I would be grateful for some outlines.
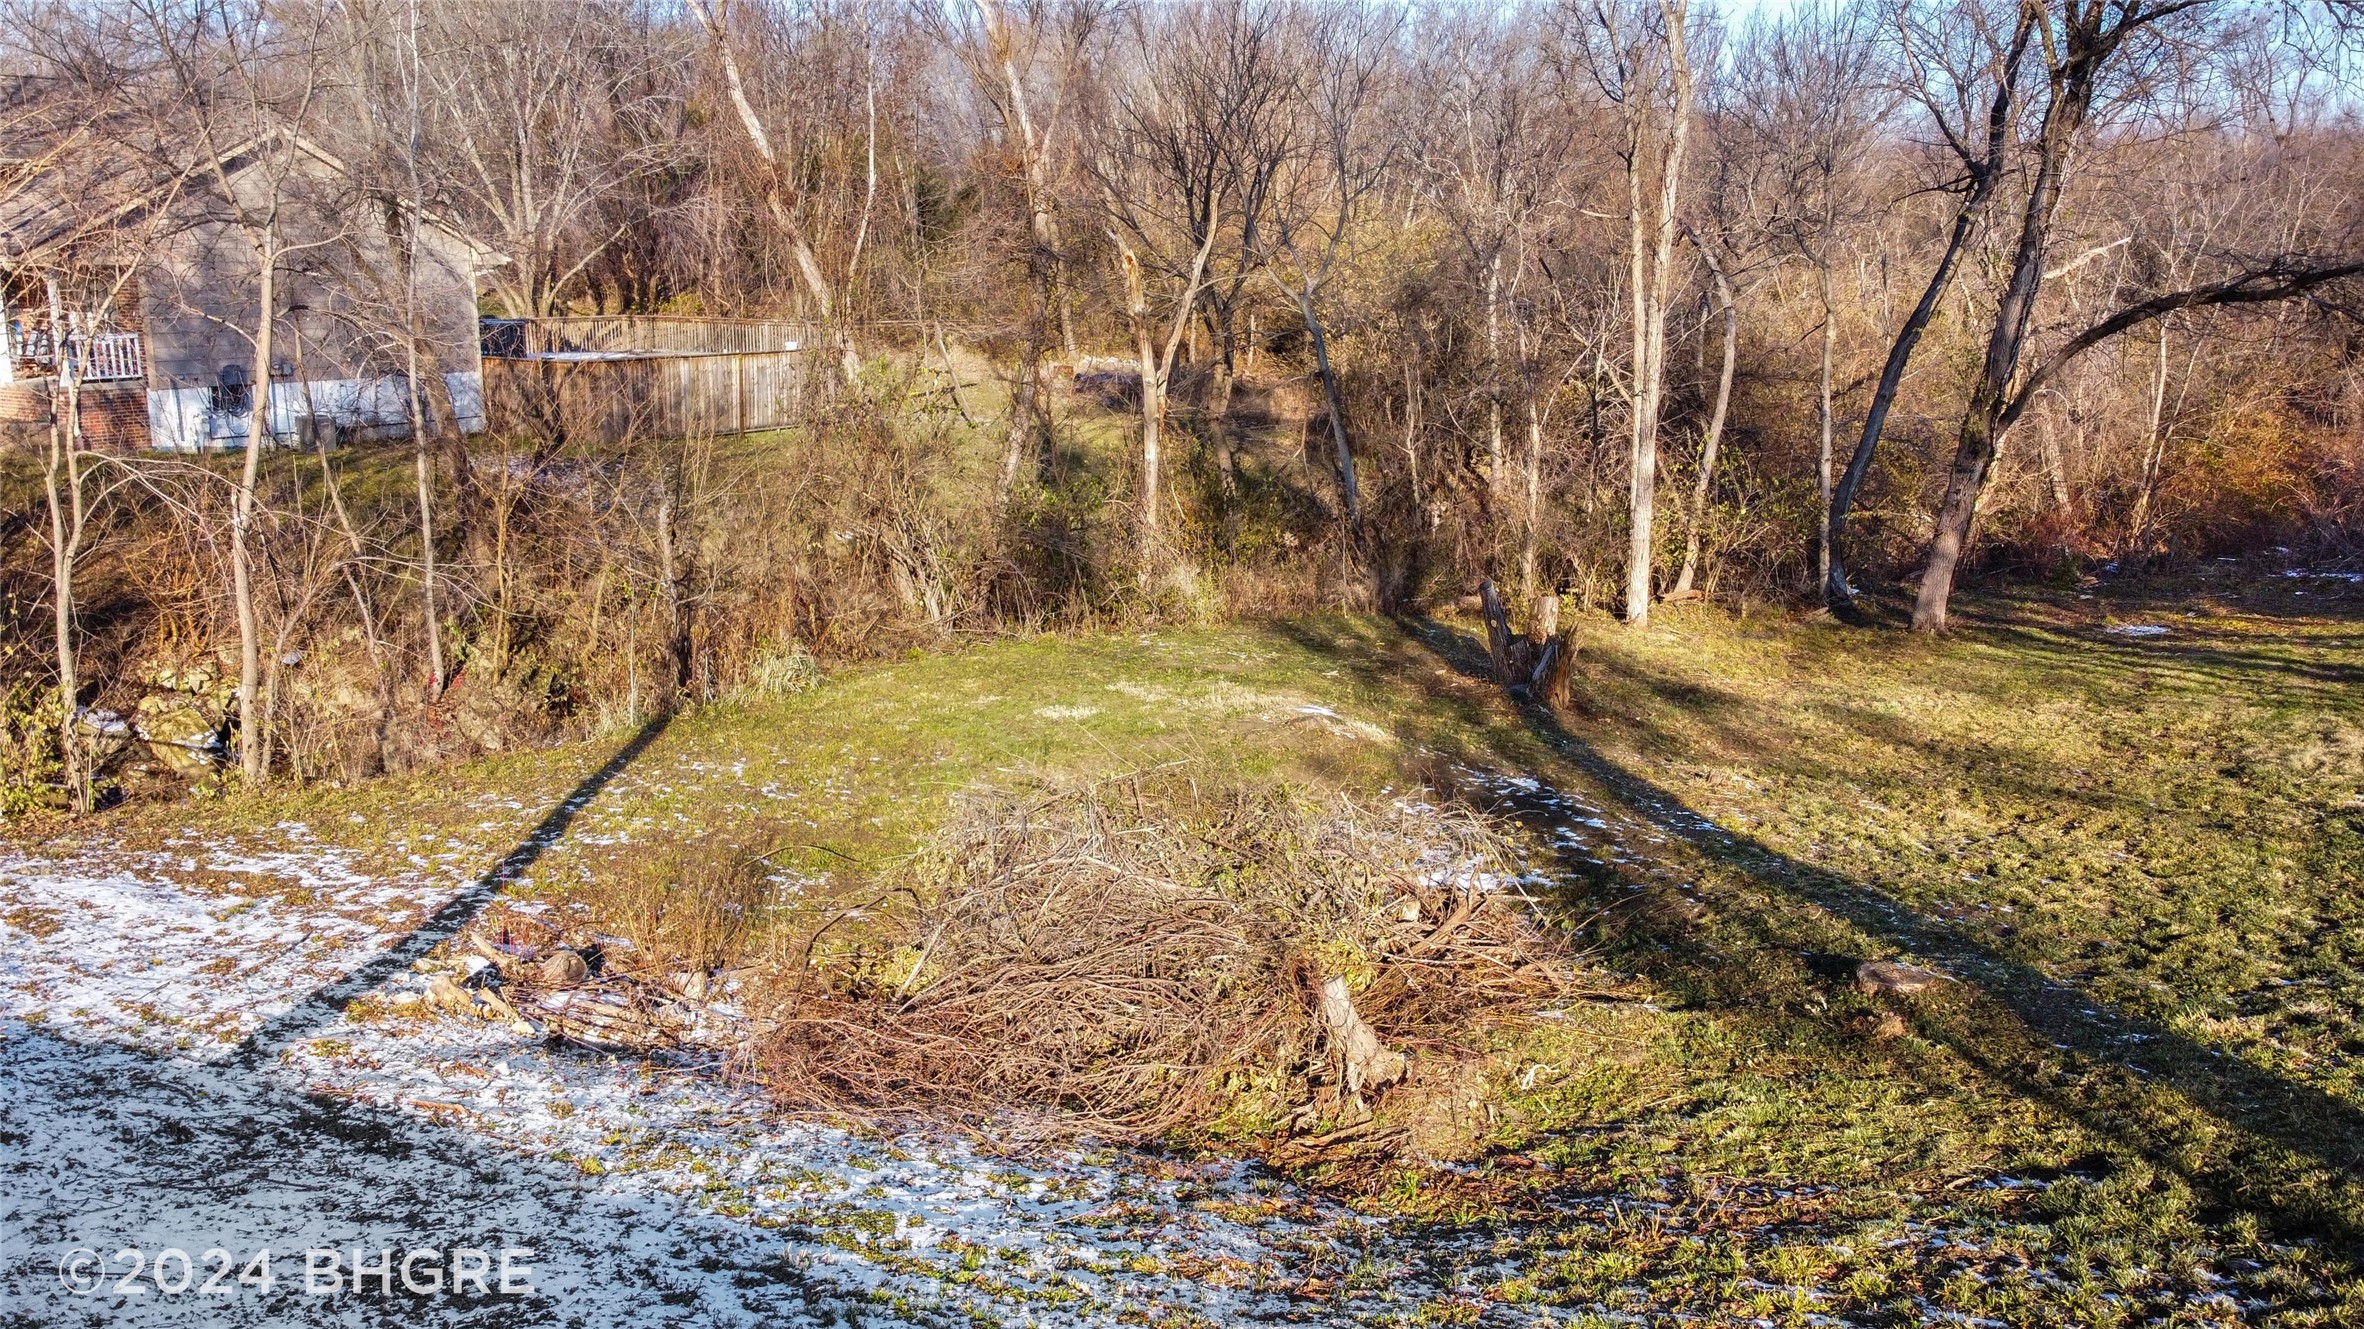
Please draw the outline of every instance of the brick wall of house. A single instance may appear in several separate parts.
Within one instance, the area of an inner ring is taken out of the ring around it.
[[[12,384],[0,387],[0,424],[44,425],[51,419],[47,380],[42,380],[32,384]]]
[[[96,450],[127,452],[143,450],[150,445],[147,390],[143,382],[86,384],[80,392],[81,423],[84,446]],[[46,439],[46,427],[52,419],[52,384],[49,379],[0,387],[0,426],[21,445],[26,438]]]
[[[82,388],[80,395],[82,433],[86,447],[96,450],[127,452],[145,450],[150,442],[147,391],[144,382],[90,384]]]

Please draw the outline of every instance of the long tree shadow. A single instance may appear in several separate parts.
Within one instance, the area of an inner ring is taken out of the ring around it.
[[[465,929],[475,917],[562,837],[577,815],[661,735],[674,717],[669,710],[649,719],[610,759],[586,776],[514,847],[468,887],[452,897],[407,934],[340,979],[321,988],[253,1031],[225,1060],[232,1064],[250,1066],[277,1059],[286,1049],[340,1020],[348,1007]]]
[[[2231,649],[2221,641],[2199,634],[2138,639],[2087,637],[2071,629],[1996,622],[1979,627],[2026,653],[2046,658],[2057,668],[2089,667],[2090,656],[2099,649],[2124,665],[2167,674],[2184,683],[2219,687],[2273,685],[2311,697],[2338,696],[2364,684],[2364,668],[2307,658],[2336,644],[2349,644],[2341,639],[2310,638],[2272,654]]]
[[[1760,952],[1803,967],[1800,942],[1836,919],[1878,945],[1906,951],[1963,979],[1961,998],[1913,1008],[1920,1036],[1949,1048],[2011,1093],[2041,1101],[2127,1153],[2186,1179],[2218,1203],[2250,1209],[2289,1235],[2321,1235],[2364,1255],[2364,1108],[2109,1004],[2018,960],[1870,885],[1785,854],[1752,837],[1723,829],[1669,790],[1600,752],[1547,708],[1528,705],[1516,713],[1526,731],[1631,816],[1764,891],[1827,916],[1823,927],[1744,903],[1735,891],[1718,901],[1724,925],[1741,927]],[[1742,999],[1712,969],[1718,962],[1679,919],[1642,911],[1631,922],[1646,935],[1629,953],[1657,977]],[[1537,788],[1490,783],[1451,790],[1456,796],[1544,829],[1566,820],[1567,805],[1539,770]],[[1486,650],[1475,639],[1431,621],[1401,623],[1404,642],[1466,678],[1488,678]],[[1400,688],[1406,672],[1402,658],[1348,650],[1306,625],[1286,624],[1276,630],[1360,674],[1372,688]],[[1546,833],[1569,878],[1597,880],[1601,864]],[[1425,748],[1432,740],[1416,717],[1399,720],[1399,738]]]

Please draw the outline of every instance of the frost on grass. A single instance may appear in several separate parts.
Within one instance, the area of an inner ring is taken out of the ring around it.
[[[540,1251],[534,1316],[701,1323],[1106,1323],[1123,1317],[1198,1323],[1295,1316],[1301,1290],[1352,1266],[1374,1271],[1385,1230],[1233,1163],[1189,1164],[1133,1152],[1074,1147],[1011,1162],[950,1138],[883,1137],[784,1121],[766,1101],[703,1073],[547,1046],[495,1024],[441,1019],[402,997],[425,989],[425,977],[406,973],[261,1069],[221,1058],[241,1038],[397,938],[472,878],[456,864],[391,882],[359,869],[355,856],[281,827],[284,848],[172,845],[161,851],[89,849],[50,859],[16,851],[0,865],[0,1074],[12,1087],[0,1217],[9,1237],[0,1304],[34,1308],[35,1321],[185,1325],[337,1322],[351,1308],[293,1298],[60,1302],[53,1261],[73,1245],[228,1247],[517,1243]],[[1402,1300],[1386,1276],[1359,1294],[1374,1315]]]
[[[334,980],[425,916],[465,879],[433,867],[405,881],[387,882],[358,870],[351,855],[280,827],[296,847],[245,850],[234,843],[175,844],[158,851],[86,850],[61,860],[0,853],[0,1015],[36,1022],[52,1021],[148,1049],[174,1048],[201,1054],[233,1045],[312,990]]]

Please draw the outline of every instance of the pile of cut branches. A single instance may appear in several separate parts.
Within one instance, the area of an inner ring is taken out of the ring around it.
[[[1052,1132],[1132,1139],[1164,1135],[1223,1112],[1245,1091],[1262,1096],[1268,1120],[1368,1119],[1368,1102],[1405,1075],[1408,1052],[1464,1050],[1485,1024],[1518,1018],[1574,982],[1573,955],[1549,928],[1502,842],[1472,813],[1414,803],[1319,802],[1278,790],[1204,792],[1182,778],[1129,780],[1024,799],[1001,796],[973,800],[920,858],[890,961],[857,975],[809,960],[811,949],[749,986],[755,1073],[785,1103],[866,1117],[921,1116],[1007,1124],[1028,1115]]]
[[[413,967],[431,978],[424,1004],[444,1014],[482,1019],[608,1052],[737,1056],[745,1049],[749,1025],[729,1004],[714,1001],[723,983],[697,972],[672,972],[609,962],[610,948],[599,941],[564,932],[528,915],[510,914],[494,929],[481,926],[459,939],[449,955],[425,959]]]

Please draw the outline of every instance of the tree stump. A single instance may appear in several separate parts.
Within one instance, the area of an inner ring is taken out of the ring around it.
[[[1497,681],[1506,685],[1515,681],[1510,655],[1514,637],[1498,592],[1493,582],[1489,579],[1481,582],[1479,590],[1481,609],[1487,629],[1489,654]]]
[[[1343,1063],[1345,1091],[1356,1096],[1368,1089],[1375,1091],[1401,1080],[1409,1069],[1405,1055],[1385,1048],[1374,1031],[1355,1008],[1344,976],[1327,978],[1322,987],[1320,1017]]]

